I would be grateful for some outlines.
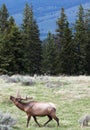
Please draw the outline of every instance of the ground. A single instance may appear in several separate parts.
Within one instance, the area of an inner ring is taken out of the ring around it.
[[[36,77],[32,77],[33,81],[33,84],[26,86],[20,82],[16,83],[11,82],[7,82],[6,78],[4,78],[0,77],[0,111],[4,112],[8,112],[12,114],[12,116],[16,118],[17,119],[17,123],[16,124],[13,128],[13,130],[27,130],[26,125],[27,116],[26,113],[18,109],[9,99],[10,95],[15,96],[18,90],[20,91],[21,96],[25,97],[26,95],[34,98],[32,99],[35,100],[40,101],[53,102],[56,106],[56,114],[60,121],[60,127],[57,127],[56,121],[52,121],[45,127],[41,127],[40,129],[31,117],[30,123],[28,129],[33,130],[57,130],[81,130],[81,129],[78,122],[79,118],[88,113],[90,114],[90,76],[60,76],[56,77],[48,76],[34,76]],[[47,121],[47,117],[39,117],[37,121],[41,123],[39,124],[44,124],[45,121]],[[90,126],[86,127],[84,127],[84,130],[89,130],[90,128]]]

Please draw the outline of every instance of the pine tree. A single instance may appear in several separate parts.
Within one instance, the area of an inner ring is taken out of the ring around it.
[[[13,57],[12,60],[9,65],[8,71],[15,74],[16,72],[16,74],[19,73],[19,74],[22,73],[20,74],[24,73],[24,59],[23,61],[24,57],[24,48],[22,40],[22,36],[20,31],[18,27],[15,25],[14,26],[13,25],[9,34],[7,43],[8,43],[10,51],[11,50],[9,54]]]
[[[62,74],[66,74],[71,75],[73,72],[73,55],[74,57],[73,51],[74,47],[73,49],[72,38],[72,33],[70,27],[69,29],[69,24],[67,19],[67,15],[66,17],[65,12],[63,8],[61,9],[61,13],[60,17],[57,22],[58,28],[57,30],[56,30],[59,41],[59,45],[60,49],[59,50],[58,65],[58,72]]]
[[[64,8],[62,8],[60,14],[61,12],[60,17],[60,19],[59,17],[57,21],[56,24],[57,22],[57,27],[56,31],[58,39],[59,48],[60,50],[63,46],[64,42],[64,30],[66,26],[67,20],[67,16],[66,16]]]
[[[22,27],[23,38],[23,42],[25,42],[25,61],[26,73],[32,74],[36,73],[40,73],[41,65],[41,44],[39,31],[38,26],[35,19],[34,18],[33,9],[31,5],[29,6],[27,3],[24,10],[24,15]]]
[[[85,50],[86,56],[86,72],[89,76],[90,74],[90,10],[87,10],[85,17],[85,26],[86,38],[85,36],[86,42],[86,46]]]
[[[75,32],[74,39],[74,43],[76,47],[75,48],[75,70],[77,75],[84,74],[86,73],[85,68],[86,64],[85,57],[86,57],[85,48],[86,44],[85,46],[86,43],[85,36],[86,38],[85,33],[85,27],[84,14],[84,10],[82,6],[83,5],[80,5],[78,14],[77,15],[77,19],[75,25]]]
[[[13,16],[9,17],[9,14],[6,6],[3,4],[0,10],[0,73],[4,74],[8,74],[21,73],[23,70],[22,64],[24,63],[23,60],[23,51],[22,40],[21,40],[22,38],[21,33],[19,29],[16,25]]]
[[[7,73],[7,68],[9,64],[8,63],[7,58],[5,54],[4,42],[5,44],[4,38],[8,28],[8,20],[9,14],[7,8],[5,4],[4,3],[0,9],[0,73]]]
[[[23,66],[25,66],[21,64],[25,63],[23,61],[23,51],[22,38],[21,33],[19,29],[16,25],[13,18],[11,16],[10,19],[8,21],[8,29],[4,36],[3,37],[1,44],[0,52],[1,54],[0,61],[0,65],[1,71],[2,73],[13,74],[18,73],[22,73],[23,69]]]
[[[54,38],[52,34],[49,32],[46,39],[43,44],[43,49],[42,53],[43,51],[42,57],[43,61],[42,59],[42,73],[46,74],[45,73],[47,74],[54,75],[58,74],[57,73],[57,58],[58,54],[57,50],[57,46],[54,42]]]
[[[72,38],[72,32],[70,28],[69,29],[69,24],[67,21],[66,26],[64,29],[64,39],[65,37],[64,42],[63,48],[60,50],[60,72],[63,74],[71,75],[74,74],[74,48],[75,50]]]
[[[4,31],[7,31],[8,26],[8,22],[9,14],[7,8],[5,4],[4,3],[0,9],[0,33],[4,33]]]

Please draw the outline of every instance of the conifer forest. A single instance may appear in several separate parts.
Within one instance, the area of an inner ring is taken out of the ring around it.
[[[90,75],[90,11],[89,9],[85,10],[81,4],[78,8],[78,11],[76,15],[76,19],[74,23],[69,23],[68,18],[65,13],[65,9],[63,8],[60,9],[60,16],[56,21],[57,29],[56,27],[55,34],[52,34],[52,32],[48,31],[47,37],[41,41],[40,37],[40,33],[38,25],[36,19],[34,18],[33,7],[27,3],[23,11],[23,15],[22,24],[18,26],[15,22],[14,17],[10,16],[7,8],[5,4],[4,3],[0,9],[0,74],[6,74],[10,75],[15,74],[27,74],[32,75],[36,74],[39,75],[43,74],[54,75],[61,75],[59,74],[66,75]]]

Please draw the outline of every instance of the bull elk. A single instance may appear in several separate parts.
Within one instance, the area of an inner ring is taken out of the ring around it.
[[[34,120],[38,125],[40,128],[40,124],[38,122],[36,117],[39,116],[46,116],[50,119],[48,121],[44,123],[44,126],[48,123],[53,119],[57,122],[57,126],[59,126],[59,120],[56,115],[56,108],[54,104],[53,103],[41,102],[34,101],[32,100],[33,101],[28,101],[28,99],[31,99],[26,97],[25,99],[23,98],[20,97],[22,96],[16,97],[10,96],[10,100],[20,109],[25,112],[26,112],[27,116],[28,116],[27,121],[27,128],[29,123],[29,122],[31,118],[31,115],[34,119]],[[22,101],[25,100],[29,102]]]

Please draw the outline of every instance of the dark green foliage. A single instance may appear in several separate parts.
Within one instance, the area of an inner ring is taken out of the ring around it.
[[[64,44],[61,50],[60,51],[60,55],[59,53],[60,57],[59,55],[60,61],[60,73],[64,74],[71,75],[74,73],[74,48],[75,50],[72,38],[72,33],[69,27],[68,21],[67,23],[64,31],[64,36],[65,40],[64,38]]]
[[[43,58],[42,63],[42,72],[45,74],[56,75],[57,73],[57,56],[58,58],[57,46],[54,42],[54,40],[53,35],[49,32],[46,40],[44,41],[43,45],[43,49],[42,53],[43,51],[42,58]]]
[[[84,16],[84,11],[82,5],[80,5],[78,15],[77,14],[77,19],[75,25],[75,33],[74,38],[75,52],[75,70],[76,68],[75,73],[78,75],[87,73],[86,72],[85,68],[86,64],[85,58],[86,56],[85,50],[86,42],[85,27]]]
[[[85,37],[86,41],[86,47],[85,51],[86,55],[86,71],[89,76],[90,74],[90,10],[87,10],[85,17],[85,27],[86,39]]]
[[[25,43],[24,42],[25,46],[25,66],[26,70],[25,68],[26,73],[33,74],[38,73],[36,74],[40,74],[41,62],[41,44],[39,36],[39,31],[38,26],[33,16],[33,13],[32,6],[30,6],[27,4],[26,4],[24,12],[24,15],[22,27],[23,40]]]
[[[90,39],[89,40],[86,46],[86,61],[87,65],[86,63],[86,69],[87,75],[90,75]],[[90,38],[90,34],[89,37]]]
[[[60,50],[63,46],[65,37],[64,39],[64,31],[66,26],[67,20],[67,16],[66,16],[64,8],[62,8],[60,14],[60,18],[58,18],[57,23],[57,29],[56,29],[58,40]]]
[[[73,46],[74,48],[72,41],[72,33],[69,27],[69,22],[68,24],[67,18],[65,14],[63,7],[61,10],[61,13],[60,17],[57,22],[58,28],[56,31],[57,32],[57,36],[59,40],[59,48],[60,46],[59,52],[59,56],[58,61],[59,59],[58,64],[58,72],[62,74],[64,74],[71,75],[73,71],[73,48],[74,50]]]
[[[21,27],[18,27],[15,22],[13,17],[9,15],[7,8],[6,7],[4,3],[0,9],[0,74],[28,74],[32,75],[37,74],[42,74],[40,73],[54,75],[60,74],[73,75],[78,75],[85,74],[90,75],[90,10],[85,11],[82,6],[80,4],[79,9],[77,14],[77,18],[73,26],[74,30],[71,29],[68,21],[65,12],[64,8],[61,9],[60,17],[57,20],[57,26],[56,33],[57,34],[53,35],[49,32],[46,39],[41,43],[39,29],[36,20],[34,19],[33,8],[31,4],[29,7],[28,2],[25,7],[23,17],[23,21]]]
[[[8,32],[8,34],[3,36],[2,43],[1,41],[1,46],[0,50],[1,48],[0,54],[1,52],[0,63],[1,61],[0,66],[0,67],[2,71],[2,73],[14,74],[15,73],[22,73],[23,69],[23,65],[24,67],[23,62],[24,62],[23,59],[23,47],[21,39],[22,39],[21,36],[20,32],[17,26],[16,28],[16,25],[12,25],[14,26],[9,25],[8,27],[9,29]],[[9,27],[11,26],[11,27],[10,29]]]
[[[12,60],[9,65],[10,65],[8,69],[9,73],[11,71],[13,73],[23,73],[24,65],[24,59],[23,61],[24,54],[24,50],[22,42],[22,36],[19,29],[15,26],[13,26],[10,35],[9,33],[8,41],[6,43],[6,47],[8,43],[9,47],[8,53],[10,54],[11,57],[12,55]]]
[[[28,4],[26,4],[24,15],[24,18],[22,26],[22,30],[20,31],[19,27],[17,27],[14,20],[12,16],[8,19],[8,15],[6,15],[8,11],[6,10],[5,5],[3,5],[0,12],[3,17],[5,22],[2,22],[3,19],[1,17],[0,22],[1,23],[0,25],[2,33],[0,35],[0,71],[1,74],[15,74],[20,73],[22,74],[27,73],[31,74],[38,73],[38,74],[40,73],[41,63],[41,43],[39,37],[39,31],[38,26],[35,20],[34,21],[32,7],[31,5],[30,8]],[[4,10],[6,11],[4,14]],[[2,15],[6,14],[5,15],[5,16]]]
[[[4,3],[0,9],[0,72],[1,74],[6,73],[7,73],[7,69],[5,69],[9,66],[9,62],[11,58],[8,57],[10,56],[6,57],[7,54],[5,53],[7,52],[6,48],[3,47],[5,47],[5,43],[4,38],[6,36],[8,28],[8,18],[9,16],[8,11],[5,5]]]
[[[23,52],[22,37],[21,33],[19,29],[16,25],[14,20],[12,16],[8,18],[8,13],[6,12],[8,12],[5,5],[3,5],[1,9],[1,14],[2,18],[0,20],[1,26],[0,41],[0,73],[3,74],[10,74],[19,73],[23,73],[24,64],[23,57]],[[5,10],[5,14],[4,12]],[[3,17],[4,19],[2,19]],[[4,22],[2,21],[4,20]]]
[[[7,8],[5,4],[3,4],[0,10],[0,33],[4,33],[2,32],[7,31],[8,27],[8,20],[9,14]]]

